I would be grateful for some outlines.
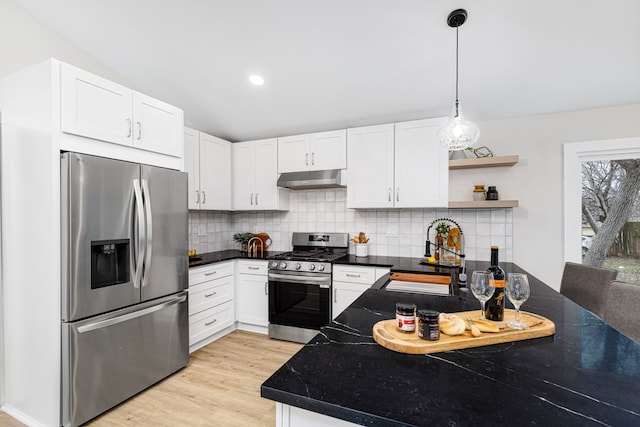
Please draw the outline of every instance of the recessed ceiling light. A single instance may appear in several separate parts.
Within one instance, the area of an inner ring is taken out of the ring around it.
[[[251,75],[249,78],[250,82],[255,85],[257,86],[261,86],[264,84],[264,80],[261,76],[257,75]]]

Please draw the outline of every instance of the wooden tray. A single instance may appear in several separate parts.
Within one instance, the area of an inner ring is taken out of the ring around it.
[[[412,333],[402,332],[397,329],[395,318],[378,322],[373,327],[373,338],[377,343],[386,348],[397,352],[411,354],[425,354],[483,346],[549,336],[555,334],[555,326],[553,322],[546,318],[536,314],[520,311],[520,320],[529,326],[529,330],[513,330],[505,324],[515,318],[515,310],[505,308],[503,321],[496,322],[501,332],[494,333],[484,332],[478,337],[473,337],[470,331],[465,331],[464,335],[451,336],[441,333],[439,341],[432,341],[424,340],[418,336],[417,329]],[[454,313],[466,320],[470,316],[472,320],[479,319],[480,310]]]

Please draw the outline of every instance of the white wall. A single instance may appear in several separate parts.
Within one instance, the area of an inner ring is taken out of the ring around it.
[[[10,73],[53,57],[129,87],[134,86],[109,68],[56,32],[51,30],[23,9],[10,0],[0,0],[0,78]]]
[[[450,198],[458,199],[468,198],[475,179],[483,179],[487,185],[496,185],[502,199],[519,199],[520,207],[513,209],[513,261],[555,289],[559,289],[561,275],[564,264],[563,219],[563,201],[562,186],[563,180],[562,143],[571,142],[610,139],[640,136],[640,104],[630,105],[496,121],[478,123],[481,130],[481,139],[478,145],[485,145],[492,149],[495,155],[518,154],[521,161],[513,167],[503,168],[451,171]]]

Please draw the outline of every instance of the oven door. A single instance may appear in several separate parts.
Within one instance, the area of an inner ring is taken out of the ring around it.
[[[331,286],[331,274],[307,274],[300,272],[293,273],[281,272],[269,272],[268,278],[269,294],[269,322],[273,324],[318,330],[323,326],[327,325],[331,320],[331,306],[330,302]]]

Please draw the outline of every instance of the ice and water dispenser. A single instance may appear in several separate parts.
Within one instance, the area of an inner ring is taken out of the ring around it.
[[[129,282],[130,280],[130,243],[129,239],[120,239],[116,240],[91,241],[91,288],[93,289],[111,286]]]

